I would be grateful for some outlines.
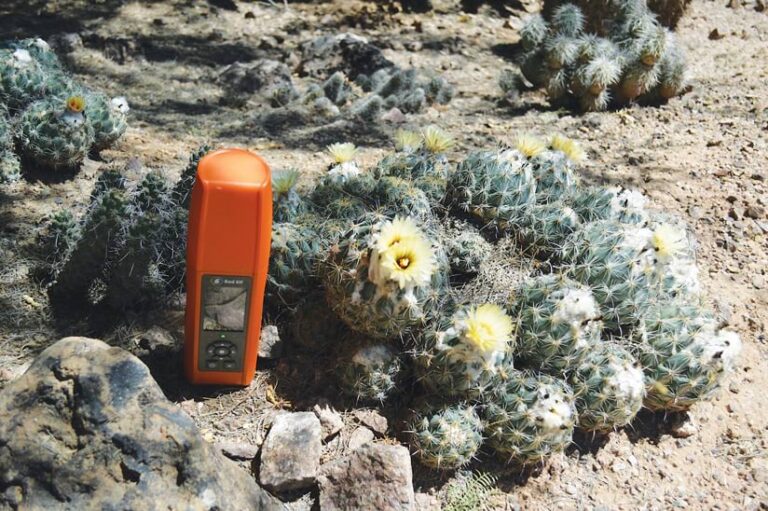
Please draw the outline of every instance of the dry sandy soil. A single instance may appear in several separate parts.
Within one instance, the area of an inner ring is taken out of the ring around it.
[[[721,315],[745,340],[741,366],[712,401],[696,406],[688,418],[641,414],[633,426],[603,439],[579,438],[569,452],[530,472],[499,470],[498,490],[488,500],[488,509],[768,509],[768,214],[768,13],[755,11],[754,4],[694,1],[678,28],[679,41],[688,53],[693,91],[664,105],[585,115],[550,108],[541,92],[526,92],[515,109],[500,102],[496,83],[500,68],[509,67],[523,11],[464,13],[449,4],[430,14],[384,14],[371,3],[353,1],[322,3],[238,2],[238,11],[213,8],[203,2],[99,2],[95,7],[74,1],[44,2],[39,11],[12,0],[0,7],[0,33],[22,36],[79,33],[86,44],[70,54],[70,64],[83,81],[129,98],[133,109],[131,128],[120,144],[103,155],[104,161],[139,161],[147,166],[168,168],[171,176],[182,167],[190,150],[207,140],[226,145],[241,145],[261,152],[275,167],[296,166],[309,176],[328,165],[322,149],[327,140],[293,136],[267,136],[252,123],[258,104],[235,110],[217,105],[222,92],[215,80],[227,63],[267,56],[295,59],[296,44],[320,34],[348,31],[366,36],[398,64],[438,70],[459,90],[453,103],[408,117],[407,126],[439,125],[457,137],[456,157],[469,149],[504,141],[519,132],[560,133],[579,139],[590,155],[582,173],[587,181],[631,185],[646,191],[655,205],[685,217],[697,233],[703,282]],[[18,374],[36,353],[61,335],[48,318],[45,293],[33,276],[35,234],[46,214],[60,207],[82,208],[102,162],[89,160],[76,178],[57,184],[29,179],[0,193],[0,384]],[[296,375],[288,361],[259,370],[255,384],[244,390],[194,390],[180,383],[175,368],[159,376],[169,396],[190,412],[210,440],[260,442],[271,416],[279,409],[311,407],[316,396],[294,399],[283,390]],[[112,342],[130,344],[154,321],[179,334],[181,312],[174,311],[148,321],[128,318],[128,325],[109,335]],[[416,482],[422,508],[434,506],[452,475],[440,477],[417,469]],[[363,163],[375,162],[389,146],[394,126],[382,124],[380,138],[361,139]],[[348,410],[343,435],[326,449],[328,458],[342,452],[360,418]],[[482,458],[471,469],[498,469],[494,463]]]

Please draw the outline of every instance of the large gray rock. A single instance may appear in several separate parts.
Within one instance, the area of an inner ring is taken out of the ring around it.
[[[415,509],[415,500],[413,488],[411,460],[408,449],[402,446],[378,444],[366,444],[347,456],[323,465],[318,475],[319,495],[320,508],[324,511],[341,511],[353,509],[357,511],[405,511]]]
[[[44,351],[23,375],[6,386],[0,395],[0,508],[40,510],[129,509],[135,511],[158,509],[208,510],[215,509],[271,510],[285,509],[280,503],[259,487],[249,475],[203,440],[193,422],[180,408],[167,400],[143,363],[128,352],[93,339],[70,337],[59,341]]]
[[[313,412],[299,412],[279,415],[274,421],[262,447],[260,470],[260,481],[263,486],[278,492],[308,488],[314,485],[322,451],[322,426]]]

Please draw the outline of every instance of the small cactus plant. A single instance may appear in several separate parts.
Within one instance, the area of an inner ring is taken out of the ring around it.
[[[513,307],[519,319],[519,347],[516,354],[532,367],[538,367],[547,372],[570,372],[583,360],[586,355],[599,342],[602,326],[599,320],[600,313],[598,306],[589,288],[558,275],[546,275],[527,282],[514,298]]]
[[[343,340],[343,349],[347,355],[340,356],[340,361],[336,369],[340,384],[340,388],[344,394],[360,403],[371,402],[382,402],[392,395],[397,386],[398,378],[402,369],[402,365],[398,355],[392,347],[386,344],[365,342],[353,336],[352,340],[348,338]]]
[[[94,141],[94,134],[92,126],[86,120],[87,103],[82,96],[71,96],[65,99],[55,97],[34,102],[24,111],[19,120],[18,137],[19,148],[23,157],[37,164],[56,170],[70,170],[77,167],[87,155]]]
[[[499,382],[484,398],[483,416],[485,423],[485,433],[489,445],[503,461],[520,465],[526,465],[538,463],[555,453],[563,451],[570,443],[577,416],[573,391],[566,383],[550,376],[532,374],[508,369]]]
[[[411,220],[397,218],[390,220],[379,217],[372,217],[352,228],[329,254],[329,258],[322,264],[323,281],[331,307],[350,328],[374,338],[385,339],[404,335],[412,328],[424,323],[437,302],[439,293],[445,279],[444,273],[445,269],[440,267],[435,248],[422,229]]]
[[[575,368],[569,380],[574,391],[578,416],[578,426],[585,431],[606,432],[628,425],[642,406],[645,391],[643,371],[638,362],[626,349],[618,345],[606,342],[595,345]]]
[[[421,463],[431,468],[445,470],[459,468],[472,461],[479,449],[483,439],[482,434],[483,426],[474,406],[464,403],[459,403],[454,405],[434,406],[426,406],[416,411],[406,427],[409,437],[411,448]]]
[[[459,308],[450,318],[446,318],[427,328],[417,343],[416,353],[417,373],[422,384],[432,392],[450,396],[463,396],[477,398],[490,386],[502,363],[515,347],[514,326],[511,318],[499,307],[493,304],[484,304],[476,306]]]

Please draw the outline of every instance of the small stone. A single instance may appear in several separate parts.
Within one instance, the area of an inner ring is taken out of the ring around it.
[[[354,413],[354,417],[364,425],[371,429],[377,436],[382,437],[386,434],[388,427],[388,420],[376,410],[359,410]]]
[[[397,107],[394,107],[388,111],[381,116],[381,120],[395,124],[401,124],[405,122],[407,118],[403,112]]]
[[[259,446],[244,442],[222,442],[216,444],[216,447],[226,456],[231,459],[238,460],[253,460],[258,454]]]
[[[411,460],[408,448],[401,446],[378,444],[369,444],[341,458],[322,466],[318,475],[319,497],[319,508],[326,511],[365,510],[388,511],[411,511],[415,509],[415,498],[413,488]]]
[[[364,445],[368,444],[374,440],[375,436],[373,432],[367,428],[363,427],[357,427],[352,433],[348,442],[348,446],[349,450],[353,451],[358,449]]]
[[[262,328],[261,333],[258,356],[265,359],[274,359],[282,357],[283,347],[283,343],[279,335],[278,327],[274,325],[267,325]]]
[[[740,389],[737,383],[735,382],[731,382],[729,385],[729,390],[731,393],[738,394],[740,390]]]
[[[261,485],[276,492],[309,488],[314,484],[322,450],[322,429],[318,419],[313,412],[283,413],[276,417],[262,447],[260,473]]]
[[[168,353],[177,349],[180,345],[169,331],[159,326],[154,326],[134,339],[134,344],[135,348],[133,351],[138,355],[143,355],[157,353]]]
[[[709,34],[708,38],[711,40],[718,40],[724,38],[725,36],[719,32],[718,28],[714,28]]]
[[[695,422],[692,416],[689,416],[687,420],[681,422],[675,427],[671,428],[671,435],[677,438],[687,438],[692,436],[696,434],[698,430],[697,424]]]
[[[759,219],[765,217],[765,208],[758,206],[751,205],[747,207],[744,211],[744,217],[754,219]]]
[[[316,404],[313,409],[313,411],[319,420],[323,430],[323,437],[325,441],[338,433],[345,426],[342,417],[327,404],[322,405]]]

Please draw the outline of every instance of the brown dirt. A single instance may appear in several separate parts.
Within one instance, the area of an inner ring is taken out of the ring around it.
[[[108,162],[138,158],[144,165],[168,167],[172,176],[183,165],[189,151],[206,140],[258,150],[276,167],[295,166],[310,176],[328,165],[320,143],[287,137],[266,138],[252,123],[257,105],[234,109],[217,106],[221,90],[214,80],[225,65],[242,56],[295,59],[295,45],[318,34],[348,30],[367,36],[398,64],[441,70],[459,91],[453,103],[408,117],[409,127],[436,123],[457,137],[456,153],[510,139],[516,132],[561,133],[580,139],[591,157],[582,172],[587,181],[632,185],[647,192],[655,206],[683,216],[696,231],[703,282],[717,308],[745,341],[741,365],[713,400],[693,408],[690,438],[675,438],[671,422],[681,418],[641,414],[633,428],[611,434],[608,440],[580,438],[568,453],[529,473],[500,472],[500,491],[487,503],[490,509],[653,509],[768,509],[768,274],[768,202],[766,133],[768,129],[768,14],[756,12],[752,3],[735,8],[695,0],[678,26],[679,41],[688,52],[693,91],[660,107],[634,107],[615,112],[582,115],[550,109],[541,92],[524,93],[521,108],[501,105],[496,81],[501,68],[510,66],[510,49],[517,39],[520,11],[504,17],[491,9],[468,15],[449,5],[429,14],[385,14],[373,4],[355,1],[316,3],[238,2],[239,11],[216,10],[201,2],[102,2],[98,11],[79,1],[50,2],[35,16],[25,3],[10,1],[0,8],[0,29],[5,33],[48,36],[79,31],[87,45],[71,54],[71,65],[85,82],[130,98],[133,124],[122,142],[103,156]],[[0,382],[15,377],[38,351],[60,336],[49,321],[44,290],[34,277],[36,231],[45,215],[61,206],[81,209],[102,163],[89,160],[75,179],[61,183],[25,182],[0,192]],[[258,442],[276,409],[291,406],[281,388],[293,378],[307,378],[284,363],[261,371],[249,389],[193,390],[179,383],[174,364],[161,380],[167,393],[193,416],[209,439]],[[450,479],[417,470],[417,490],[434,494]],[[364,147],[362,163],[374,163],[390,144],[383,138]],[[146,321],[121,329],[114,342],[128,343],[146,327]],[[328,452],[341,452],[357,420],[349,414],[344,435]],[[157,320],[180,333],[179,311]],[[486,469],[491,462],[482,461],[472,468]],[[707,37],[715,27],[723,38]],[[390,135],[395,127],[383,124],[382,130]],[[311,406],[309,399],[292,405]]]

